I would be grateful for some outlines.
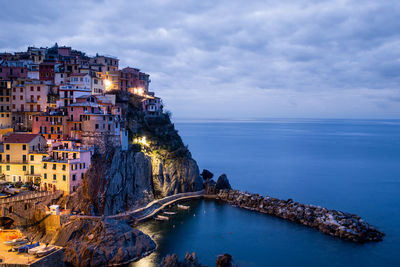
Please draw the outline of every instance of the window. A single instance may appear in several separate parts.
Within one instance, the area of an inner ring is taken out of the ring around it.
[[[26,150],[26,145],[24,145],[26,144],[22,145],[22,149],[25,150]]]
[[[36,122],[38,122],[38,117],[35,117]]]
[[[82,172],[81,174],[81,178],[83,181],[84,177],[84,174]]]
[[[76,159],[76,153],[73,153],[73,159]]]
[[[23,162],[26,162],[27,158],[26,160],[26,155],[23,155],[22,158]]]
[[[23,165],[22,167],[23,171],[26,171],[26,165]]]
[[[73,174],[72,176],[72,180],[75,181],[76,179],[76,174]]]
[[[10,150],[10,145],[8,144],[6,144],[6,150]]]
[[[51,169],[56,170],[56,164],[53,164],[53,168]]]
[[[44,179],[47,179],[47,173],[44,173]]]
[[[9,171],[10,171],[10,165],[6,165],[6,170]]]
[[[30,158],[31,161],[34,161],[34,155],[31,155]]]
[[[6,161],[9,162],[10,160],[10,155],[8,153],[6,156]]]
[[[66,181],[66,175],[63,175],[63,181]]]
[[[62,170],[65,171],[66,169],[66,165],[62,165]]]
[[[40,91],[41,89],[39,85],[37,88],[37,91]]]
[[[53,180],[56,180],[56,174],[53,174]]]
[[[34,91],[34,87],[32,85],[30,88],[30,91]]]
[[[47,169],[47,163],[44,163],[43,168],[43,169]]]
[[[97,124],[95,124],[95,129],[99,129],[99,125]]]

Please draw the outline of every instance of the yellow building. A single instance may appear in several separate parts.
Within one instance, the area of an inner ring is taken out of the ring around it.
[[[85,172],[89,169],[91,160],[91,152],[85,149],[75,148],[73,149],[61,149],[53,150],[50,157],[43,159],[42,164],[42,176],[41,189],[49,191],[62,190],[67,195],[75,191],[82,182],[84,178]]]
[[[45,151],[47,147],[45,138],[39,134],[12,133],[4,138],[2,150],[0,153],[0,173],[5,180],[11,182],[40,182],[41,169],[42,165],[41,163],[42,159],[48,155]]]

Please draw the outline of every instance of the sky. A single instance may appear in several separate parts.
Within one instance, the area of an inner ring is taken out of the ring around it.
[[[166,109],[171,111],[175,119],[251,119],[274,118],[330,118],[393,119],[400,118],[400,2],[389,0],[316,0],[246,1],[224,0],[168,0],[124,1],[120,0],[100,1],[42,1],[0,0],[2,12],[0,19],[0,52],[24,51],[29,46],[53,46],[55,42],[81,50],[92,56],[97,53],[117,56],[120,60],[120,67],[130,66],[139,68],[151,75],[150,89],[163,99]]]

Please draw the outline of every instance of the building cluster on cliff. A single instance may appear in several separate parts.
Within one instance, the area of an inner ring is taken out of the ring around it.
[[[83,52],[55,44],[52,48],[28,47],[27,52],[0,53],[0,180],[8,182],[33,184],[40,190],[61,190],[68,194],[76,189],[83,180],[91,162],[91,156],[105,144],[127,148],[128,138],[121,106],[116,101],[115,91],[124,91],[141,96],[142,111],[148,116],[159,116],[162,112],[162,100],[149,91],[150,76],[136,68],[128,67],[119,70],[119,58],[103,55],[88,56]]]

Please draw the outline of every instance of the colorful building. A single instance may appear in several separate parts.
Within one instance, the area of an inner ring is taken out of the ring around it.
[[[11,127],[12,122],[11,107],[11,88],[12,82],[10,81],[0,81],[0,128],[7,128]]]
[[[77,149],[56,149],[51,152],[51,156],[42,160],[42,178],[41,189],[49,191],[62,190],[67,195],[75,191],[84,179],[86,173],[90,166],[91,158],[91,151],[79,148]]]
[[[46,140],[39,134],[10,133],[3,142],[3,149],[0,153],[0,172],[5,180],[11,182],[40,182],[41,168],[41,162],[43,158],[47,156],[46,147],[47,149]]]

